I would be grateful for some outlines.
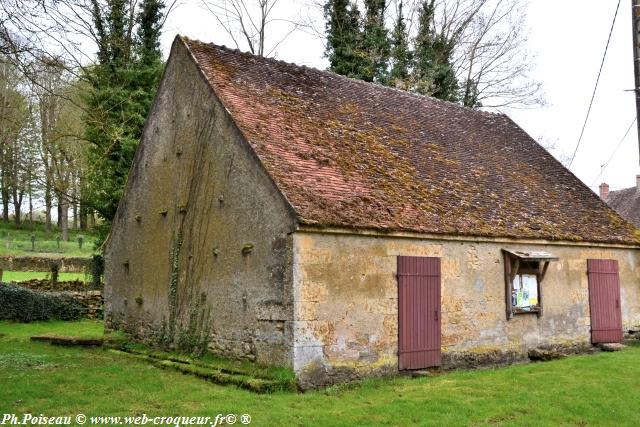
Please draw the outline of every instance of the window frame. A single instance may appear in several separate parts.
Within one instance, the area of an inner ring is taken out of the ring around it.
[[[503,249],[505,285],[506,316],[508,321],[517,315],[528,314],[535,314],[540,318],[543,314],[543,305],[544,301],[542,284],[550,262],[559,258],[544,252],[532,252],[512,251]],[[538,298],[538,303],[535,308],[526,310],[513,306],[513,294],[514,290],[513,283],[517,275],[534,275],[536,279]]]

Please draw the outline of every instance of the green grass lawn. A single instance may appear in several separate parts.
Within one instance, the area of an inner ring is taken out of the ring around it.
[[[507,426],[608,425],[640,425],[640,345],[633,345],[621,352],[570,357],[562,360],[496,369],[452,372],[440,376],[416,379],[402,378],[369,381],[302,394],[288,392],[260,395],[231,386],[220,386],[169,370],[162,370],[145,363],[101,349],[65,348],[28,340],[29,335],[48,333],[93,337],[102,335],[102,324],[94,321],[70,322],[49,322],[26,324],[0,323],[0,374],[0,413],[60,415],[82,413],[89,415],[157,415],[214,416],[219,413],[250,414],[255,426],[378,425],[503,425]]]
[[[54,229],[48,232],[44,229],[44,223],[24,223],[21,229],[16,229],[12,223],[6,224],[0,222],[0,255],[29,256],[71,257],[74,256],[86,257],[91,256],[94,252],[94,244],[95,238],[89,233],[76,230],[70,230],[69,237],[69,241],[59,241],[59,247],[55,237],[61,236],[60,230]],[[78,236],[83,236],[83,248],[79,249]],[[31,235],[35,236],[35,251],[32,250]]]
[[[35,279],[50,279],[52,273],[48,272],[26,272],[4,271],[1,279],[5,282],[18,282]],[[90,276],[87,276],[83,273],[59,273],[58,277],[58,281],[69,281],[76,280],[87,281],[91,280]]]

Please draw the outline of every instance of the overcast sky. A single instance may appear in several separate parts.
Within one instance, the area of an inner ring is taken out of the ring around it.
[[[504,111],[535,139],[547,145],[555,145],[553,152],[556,156],[570,157],[574,150],[584,121],[617,3],[617,0],[530,0],[528,7],[529,49],[537,54],[532,77],[542,83],[548,106],[531,109]],[[637,132],[635,124],[599,178],[601,167],[609,160],[635,116],[635,103],[633,93],[626,91],[634,86],[631,29],[631,6],[629,0],[622,0],[592,110],[584,135],[571,169],[578,177],[596,192],[598,183],[604,181],[610,184],[612,190],[634,186],[636,174],[640,173]],[[166,25],[162,43],[166,54],[175,35],[179,33],[195,39],[235,47],[232,41],[216,23],[213,17],[194,0],[188,0],[171,13]],[[297,31],[276,48],[275,55],[278,59],[323,69],[328,65],[323,55],[324,48],[319,38]],[[300,0],[280,0],[281,15],[298,15],[316,17],[317,28],[322,28],[322,17],[305,8]],[[284,33],[290,29],[284,22],[276,30]]]

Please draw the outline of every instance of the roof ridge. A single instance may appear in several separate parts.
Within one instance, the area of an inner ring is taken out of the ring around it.
[[[270,63],[296,67],[305,69],[310,71],[335,77],[366,86],[392,91],[401,95],[417,99],[425,99],[472,112],[497,117],[506,115],[504,113],[487,111],[476,109],[453,102],[440,99],[435,97],[393,87],[384,85],[377,82],[369,82],[359,79],[342,75],[330,70],[322,70],[318,68],[274,58],[256,55],[250,52],[243,51],[237,48],[228,47],[225,45],[221,45],[211,42],[205,42],[187,37],[188,36],[178,35],[181,39],[222,49],[228,52],[265,61]]]
[[[632,187],[617,189],[619,190],[613,190],[609,192],[609,194],[618,193],[626,191],[637,190],[638,187],[636,186],[632,186]]]

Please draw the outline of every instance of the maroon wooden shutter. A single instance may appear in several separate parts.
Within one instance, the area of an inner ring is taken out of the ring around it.
[[[623,338],[621,318],[620,297],[620,290],[617,260],[609,260],[587,259],[589,292],[589,301],[591,317],[591,339],[592,343],[598,343],[621,342]]]
[[[440,319],[441,299],[441,267],[440,258],[399,256],[398,261],[398,299],[399,321],[399,340],[398,347],[399,369],[418,369],[441,365],[441,323]]]

